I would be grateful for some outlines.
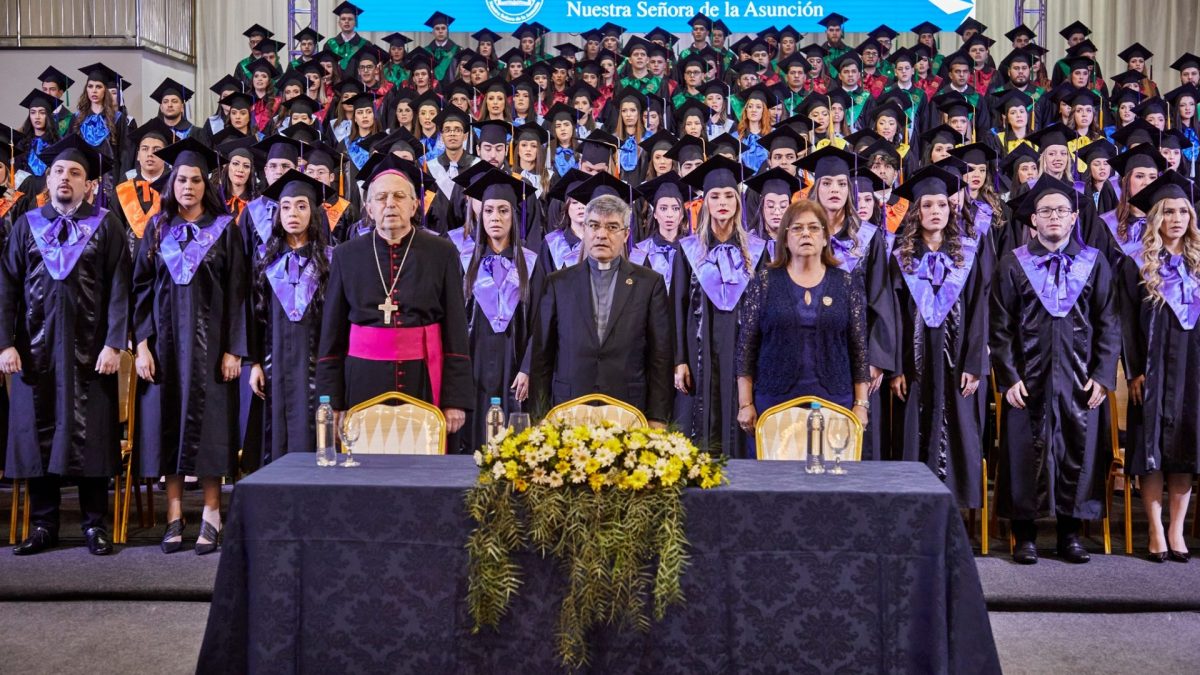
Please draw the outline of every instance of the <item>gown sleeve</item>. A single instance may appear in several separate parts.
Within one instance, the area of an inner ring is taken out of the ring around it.
[[[854,383],[869,383],[871,379],[868,354],[867,319],[867,306],[865,290],[862,283],[852,275],[845,275],[849,286],[850,306],[849,328],[848,332],[851,375]]]
[[[6,242],[0,262],[0,350],[16,346],[18,311],[22,298],[26,266],[26,245],[22,234],[29,230],[23,217],[18,220]]]
[[[154,320],[154,294],[157,270],[155,261],[149,252],[156,236],[155,228],[148,226],[144,237],[140,240],[133,266],[132,288],[134,303],[133,318],[134,348],[143,341],[152,340],[156,332]]]
[[[341,271],[346,250],[343,246],[335,249],[330,269],[323,311],[321,336],[318,354],[317,379],[317,395],[329,395],[332,407],[336,410],[346,410],[344,369],[349,340],[349,305]]]
[[[124,227],[120,220],[110,213],[105,219],[107,227],[104,252],[105,264],[109,277],[107,318],[108,322],[105,345],[119,351],[128,348],[130,336],[131,306],[131,262],[129,258],[129,247]]]
[[[1116,378],[1116,365],[1120,355],[1122,339],[1120,320],[1117,309],[1116,292],[1113,286],[1113,275],[1107,262],[1101,257],[1097,261],[1094,279],[1093,300],[1090,304],[1090,323],[1093,328],[1093,346],[1089,368],[1090,378],[1110,391],[1115,390]]]
[[[995,374],[997,387],[1002,390],[1006,390],[1022,380],[1016,366],[1014,343],[1016,339],[1016,324],[1020,319],[1020,298],[1016,275],[1020,273],[1014,257],[1007,253],[1001,263],[991,290],[989,327],[990,331],[989,343],[991,367]]]
[[[229,222],[223,244],[226,250],[228,275],[224,287],[226,312],[225,341],[224,352],[244,359],[250,358],[250,345],[247,282],[248,277],[247,270],[249,263],[241,248],[241,235],[236,223]]]
[[[650,309],[648,313],[647,356],[646,360],[647,368],[647,419],[666,423],[671,418],[673,401],[673,337],[674,321],[664,281],[660,275],[655,275],[650,296]]]
[[[761,316],[764,310],[768,276],[767,271],[759,271],[746,290],[742,300],[741,315],[741,325],[738,333],[737,348],[737,376],[754,378],[757,372],[757,366],[762,337],[761,330]]]
[[[474,409],[475,389],[470,359],[470,345],[467,328],[467,317],[463,289],[463,277],[457,253],[450,244],[445,244],[446,254],[443,259],[442,306],[444,313],[442,333],[444,363],[441,398],[441,407],[470,411]]]
[[[1135,263],[1126,256],[1118,267],[1116,284],[1118,296],[1117,304],[1120,315],[1120,322],[1122,329],[1122,356],[1126,378],[1131,380],[1146,373],[1147,346],[1142,325],[1142,302],[1140,282],[1140,271]]]

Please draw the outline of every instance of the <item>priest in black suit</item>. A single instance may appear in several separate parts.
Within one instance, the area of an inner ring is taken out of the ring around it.
[[[629,206],[615,195],[602,195],[591,200],[586,207],[584,244],[585,260],[549,275],[535,323],[530,374],[532,399],[540,405],[554,405],[591,393],[604,394],[630,404],[643,411],[653,427],[663,428],[672,411],[672,365],[673,321],[663,276],[647,267],[632,264],[623,257],[628,237]]]

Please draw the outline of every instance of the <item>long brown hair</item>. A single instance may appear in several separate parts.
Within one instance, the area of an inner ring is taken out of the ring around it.
[[[1165,204],[1164,200],[1154,204],[1147,216],[1147,225],[1142,236],[1144,262],[1141,271],[1142,283],[1149,297],[1154,304],[1161,305],[1167,302],[1162,292],[1163,283],[1160,271],[1162,261],[1160,255],[1164,249],[1160,231],[1163,218],[1162,212]],[[1200,231],[1197,227],[1197,214],[1190,202],[1187,206],[1189,218],[1189,226],[1182,238],[1183,248],[1183,258],[1188,272],[1193,275],[1200,275]]]
[[[916,242],[921,236],[920,200],[916,200],[906,213],[898,230],[895,245],[901,268],[907,274],[915,271],[917,261],[915,257]],[[943,244],[941,251],[949,255],[955,266],[961,268],[965,264],[962,251],[961,230],[955,209],[951,208],[946,226],[943,231]]]
[[[784,214],[779,228],[775,236],[776,248],[774,257],[768,264],[768,269],[785,269],[791,261],[792,256],[787,244],[788,230],[792,223],[802,214],[811,214],[816,217],[822,228],[822,235],[826,240],[821,252],[820,261],[826,267],[837,267],[840,262],[833,253],[830,246],[829,223],[824,207],[814,201],[806,199],[801,199],[790,204]]]

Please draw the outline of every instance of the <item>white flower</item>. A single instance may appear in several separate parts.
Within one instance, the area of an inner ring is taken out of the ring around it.
[[[547,483],[550,487],[555,488],[562,486],[563,482],[561,475],[556,472],[553,472],[548,475]]]
[[[492,470],[493,477],[498,480],[503,478],[505,475],[505,468],[502,462],[498,462],[493,465]]]
[[[474,460],[477,466],[481,467],[483,466],[484,458],[483,453],[479,450],[474,451]]]
[[[582,470],[571,471],[569,478],[573,484],[581,484],[585,482],[587,478],[586,473]]]

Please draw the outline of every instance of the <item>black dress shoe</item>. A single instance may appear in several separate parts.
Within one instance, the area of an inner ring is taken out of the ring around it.
[[[219,531],[207,521],[201,520],[201,531],[195,547],[195,551],[197,555],[205,555],[216,551],[219,545]],[[207,543],[199,541],[200,538],[208,540]]]
[[[1152,562],[1159,563],[1164,563],[1167,559],[1169,553],[1165,551],[1163,552],[1149,552],[1146,557],[1146,559]]]
[[[33,555],[57,546],[57,537],[45,528],[39,526],[35,526],[29,537],[20,544],[13,548],[13,554],[18,556]]]
[[[1030,541],[1018,542],[1011,559],[1016,563],[1026,565],[1036,564],[1038,561],[1038,556],[1035,542]]]
[[[1190,559],[1190,552],[1181,552],[1169,549],[1167,556],[1171,561],[1183,563],[1187,563]]]
[[[163,553],[168,554],[179,551],[183,545],[182,536],[185,526],[185,522],[182,518],[170,522],[167,526],[162,539],[161,546]],[[177,537],[177,541],[168,541]]]
[[[1058,556],[1067,562],[1074,564],[1082,564],[1090,562],[1090,555],[1080,543],[1076,537],[1073,536],[1059,542],[1057,549]]]
[[[110,535],[103,527],[93,527],[85,530],[85,535],[88,551],[93,555],[101,556],[111,554],[113,550],[113,547]]]

